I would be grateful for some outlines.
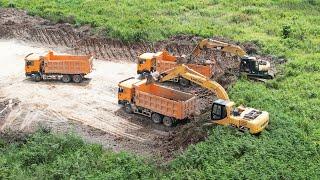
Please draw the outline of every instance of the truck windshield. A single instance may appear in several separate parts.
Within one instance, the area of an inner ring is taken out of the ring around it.
[[[138,57],[138,62],[139,64],[143,64],[147,61],[145,59],[139,58]]]
[[[26,61],[26,66],[32,66],[33,65],[33,61]]]
[[[123,92],[123,88],[121,87],[118,88],[118,93],[122,93]]]

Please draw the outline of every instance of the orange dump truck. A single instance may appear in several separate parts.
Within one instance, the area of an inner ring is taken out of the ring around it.
[[[166,51],[160,51],[162,52],[152,53],[145,53],[139,56],[138,61],[137,68],[137,72],[138,74],[151,73],[156,71],[160,73],[162,73],[179,65],[177,61],[178,61],[178,58],[182,58],[183,57],[178,57],[171,55]],[[211,78],[213,73],[211,64],[186,64],[188,67],[205,76]],[[190,81],[180,77],[178,77],[172,80],[175,82],[179,82],[182,86],[187,86],[190,82]]]
[[[153,122],[158,124],[162,123],[166,126],[173,126],[175,122],[180,120],[184,120],[190,117],[194,114],[196,107],[196,97],[191,94],[175,90],[152,83],[148,84],[146,80],[139,80],[134,78],[130,78],[119,82],[118,87],[118,103],[124,106],[126,113],[135,113],[150,117]]]
[[[30,77],[37,82],[42,80],[51,79],[56,79],[61,80],[66,83],[71,81],[79,83],[83,80],[84,76],[92,71],[93,57],[89,56],[62,55],[57,55],[50,51],[45,56],[41,56],[31,53],[25,57],[25,72],[27,77]]]

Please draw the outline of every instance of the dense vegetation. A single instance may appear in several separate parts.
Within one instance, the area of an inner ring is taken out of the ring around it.
[[[35,176],[38,179],[83,179],[91,178],[102,179],[144,179],[152,177],[152,175],[156,175],[155,169],[153,166],[134,156],[126,153],[120,153],[116,154],[110,151],[104,151],[101,145],[86,144],[80,139],[72,135],[54,135],[44,131],[40,131],[28,137],[24,138],[20,138],[13,142],[9,143],[4,140],[0,141],[0,179],[33,179]]]
[[[224,177],[260,179],[273,178],[293,179],[307,178],[316,179],[320,178],[320,45],[320,2],[316,0],[247,0],[243,1],[231,0],[215,0],[189,1],[183,0],[141,1],[55,0],[48,1],[42,0],[14,0],[10,5],[19,8],[28,9],[31,15],[39,15],[56,21],[67,20],[77,25],[90,24],[98,31],[105,32],[106,36],[114,37],[128,41],[143,40],[155,41],[177,34],[191,34],[205,37],[219,35],[239,41],[251,41],[258,45],[262,50],[258,53],[275,55],[287,58],[289,62],[281,68],[281,72],[276,79],[264,84],[250,82],[244,79],[237,82],[229,92],[231,98],[237,102],[268,111],[270,114],[271,126],[259,136],[252,136],[248,134],[242,134],[228,128],[219,127],[212,129],[211,134],[206,141],[190,147],[184,154],[180,155],[166,167],[161,167],[164,171],[159,174],[155,174],[154,167],[145,164],[140,160],[127,155],[104,152],[95,145],[83,145],[87,151],[83,158],[88,158],[97,147],[99,153],[112,158],[128,158],[132,169],[141,172],[147,176],[163,176],[169,178],[185,178]],[[0,156],[8,161],[18,161],[14,154],[20,151],[19,147],[11,146]],[[127,171],[117,169],[122,162],[112,161],[116,175],[127,177]],[[44,172],[48,172],[53,165],[45,161],[40,164],[30,166],[36,169],[42,167]],[[67,174],[80,170],[80,166],[63,171]],[[27,153],[32,145],[28,143],[23,147]],[[4,0],[1,4],[5,6],[9,6],[9,0]],[[92,164],[86,164],[88,169],[96,167]],[[71,159],[66,159],[64,163],[76,162]],[[95,157],[96,162],[98,165],[101,160]],[[84,171],[83,175],[90,174],[90,171]],[[47,146],[47,151],[55,147]],[[12,171],[12,166],[8,166],[8,171]],[[27,169],[20,173],[29,173]],[[56,140],[48,138],[48,142]]]

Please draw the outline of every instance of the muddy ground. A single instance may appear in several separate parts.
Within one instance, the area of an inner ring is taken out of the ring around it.
[[[190,36],[176,36],[163,41],[152,43],[146,42],[126,43],[113,39],[91,34],[90,27],[75,28],[68,24],[54,24],[47,20],[37,17],[31,17],[24,11],[0,8],[0,57],[0,66],[4,67],[0,75],[0,127],[2,131],[10,129],[26,132],[33,132],[39,125],[48,127],[57,132],[75,132],[90,142],[101,143],[104,147],[119,151],[124,150],[163,160],[170,159],[177,150],[184,149],[188,144],[197,142],[205,138],[207,132],[199,127],[203,119],[209,119],[204,115],[186,124],[179,124],[173,128],[167,128],[154,124],[146,118],[138,115],[127,115],[117,104],[117,83],[121,80],[136,75],[135,61],[137,56],[145,52],[154,52],[165,49],[176,55],[189,54],[201,38]],[[51,48],[59,53],[88,54],[94,55],[97,60],[94,61],[94,72],[87,76],[87,80],[80,84],[65,84],[54,81],[35,83],[24,77],[24,56],[32,52],[42,54]],[[214,61],[213,78],[219,82],[226,88],[238,79],[234,75],[226,76],[226,73],[237,69],[239,65],[239,59],[235,58],[228,54],[211,51],[203,53],[200,58]],[[214,99],[214,94],[197,86],[183,88],[171,83],[166,83],[167,86],[197,95],[199,110],[205,111],[211,104]],[[258,48],[250,43],[244,45],[248,50],[256,52]],[[218,40],[222,37],[213,37]]]

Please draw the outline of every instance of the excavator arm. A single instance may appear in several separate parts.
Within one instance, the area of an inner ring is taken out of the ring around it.
[[[210,90],[216,94],[219,99],[228,100],[229,100],[228,94],[227,93],[223,87],[218,83],[199,73],[191,69],[185,65],[183,64],[182,64],[174,68],[161,73],[160,77],[157,81],[162,82],[170,80],[176,77],[182,77],[201,86]]]
[[[209,39],[203,39],[200,43],[199,42],[195,48],[194,48],[192,52],[189,56],[189,58],[188,62],[194,61],[193,60],[193,59],[199,56],[203,50],[210,49],[214,49],[219,50],[223,52],[228,52],[232,54],[236,55],[240,57],[243,57],[247,55],[247,53],[239,46],[223,42],[215,40]]]

